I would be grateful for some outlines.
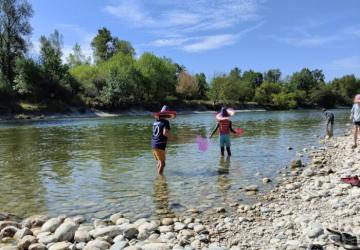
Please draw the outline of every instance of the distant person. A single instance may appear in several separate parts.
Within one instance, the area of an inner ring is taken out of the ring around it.
[[[324,116],[326,120],[326,137],[328,138],[332,138],[333,136],[334,119],[335,119],[334,113],[331,113],[333,112],[326,110],[328,109],[323,108],[322,111]]]
[[[354,104],[351,110],[350,121],[351,119],[354,125],[354,144],[352,147],[352,148],[356,148],[357,146],[357,140],[360,123],[360,94],[357,94],[354,99]]]
[[[152,150],[154,157],[157,161],[157,173],[162,176],[165,165],[166,157],[166,149],[168,137],[170,136],[170,122],[166,119],[171,119],[176,117],[176,111],[170,111],[168,106],[162,106],[161,112],[155,113],[156,120],[153,125],[152,138],[151,145],[152,143]]]
[[[227,151],[228,156],[231,156],[231,151],[230,146],[231,148],[230,136],[230,132],[236,134],[232,127],[232,123],[229,119],[229,117],[234,115],[235,111],[232,109],[228,109],[224,107],[222,107],[220,113],[216,114],[216,118],[218,121],[217,125],[210,135],[210,139],[211,138],[219,128],[220,140],[220,144],[221,156],[224,156],[225,146]]]

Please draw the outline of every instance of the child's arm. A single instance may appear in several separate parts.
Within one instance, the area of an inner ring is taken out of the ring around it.
[[[232,127],[232,123],[230,120],[229,127],[230,131],[235,134],[236,134],[236,130],[235,132]]]
[[[212,137],[215,133],[219,127],[219,123],[217,123],[217,126],[215,128],[212,132],[210,136],[211,139]]]

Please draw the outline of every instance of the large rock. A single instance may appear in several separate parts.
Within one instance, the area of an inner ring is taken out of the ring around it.
[[[23,250],[24,250],[28,249],[30,245],[36,243],[36,238],[34,236],[30,235],[27,235],[25,236],[19,241],[17,247],[18,245],[18,249]]]
[[[49,247],[49,250],[69,250],[69,248],[72,244],[69,242],[64,241],[56,243],[55,243]]]
[[[42,225],[41,230],[44,232],[51,232],[51,233],[55,232],[57,228],[61,225],[62,221],[60,218],[52,218],[47,221]]]
[[[116,224],[117,220],[124,217],[122,213],[118,213],[111,215],[110,220],[113,224]]]
[[[82,230],[78,230],[75,232],[74,239],[77,242],[87,242],[91,240],[91,236],[90,236],[89,232]]]
[[[144,231],[151,232],[155,231],[158,227],[158,224],[157,224],[153,222],[148,222],[141,224],[138,228],[139,232]]]
[[[174,227],[174,231],[177,232],[181,230],[185,229],[186,225],[183,223],[179,222],[175,222]]]
[[[292,162],[291,160],[290,167],[293,169],[302,167],[302,161],[300,160],[293,160]]]
[[[103,250],[109,249],[111,245],[110,245],[107,241],[99,239],[95,239],[95,240],[88,242],[89,243],[85,246],[84,250],[92,250],[96,249]]]
[[[93,229],[95,230],[90,231],[90,235],[95,238],[106,236],[108,236],[112,238],[118,235],[124,233],[122,232],[126,230],[124,230],[118,226],[106,226],[108,227],[99,228]]]
[[[72,241],[74,237],[76,231],[78,227],[79,226],[74,223],[63,223],[56,229],[55,234],[54,234],[58,241]]]
[[[161,220],[161,224],[167,226],[168,225],[172,225],[174,222],[175,221],[171,218],[165,218]]]
[[[33,234],[31,230],[29,228],[25,227],[21,229],[20,229],[15,233],[14,238],[17,240],[19,240],[23,238],[23,237],[27,235],[31,235]]]

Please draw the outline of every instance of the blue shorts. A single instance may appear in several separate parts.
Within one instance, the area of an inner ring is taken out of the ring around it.
[[[224,147],[224,144],[226,147],[230,147],[231,145],[230,141],[230,137],[229,134],[224,134],[226,135],[220,135],[220,147]]]

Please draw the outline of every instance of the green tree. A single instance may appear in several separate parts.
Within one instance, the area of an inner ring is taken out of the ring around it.
[[[310,98],[312,103],[318,106],[326,108],[333,108],[336,104],[337,100],[339,99],[337,94],[331,90],[330,86],[326,86],[320,89],[314,90],[311,94]]]
[[[114,48],[113,54],[118,53],[122,53],[126,55],[136,56],[135,55],[135,50],[132,46],[130,42],[123,40],[121,40],[115,37],[112,41]]]
[[[224,85],[225,85],[227,80],[227,76],[224,74],[220,75],[217,75],[212,79],[210,84],[210,88],[208,92],[208,96],[210,100],[212,100],[214,105],[218,103],[220,101],[224,99]]]
[[[262,84],[263,80],[263,74],[260,72],[256,72],[252,70],[247,70],[249,71],[244,71],[243,75],[242,76],[242,80],[251,84],[253,88],[254,89]]]
[[[209,88],[208,84],[206,80],[206,77],[204,73],[198,73],[200,74],[196,74],[195,76],[198,83],[198,87],[199,87],[197,96],[195,97],[201,99],[205,99],[207,98],[206,94]]]
[[[33,14],[32,6],[25,0],[1,0],[0,3],[0,68],[1,76],[5,82],[8,89],[10,89],[15,76],[14,72],[15,70],[16,59],[19,57],[23,57],[28,47],[27,38],[31,33],[32,29],[29,20]]]
[[[290,85],[293,89],[294,90],[301,90],[305,91],[308,96],[310,92],[313,89],[323,86],[324,82],[324,78],[325,78],[321,70],[317,70],[311,71],[309,69],[305,68],[299,72],[295,72],[290,78]]]
[[[358,79],[353,75],[346,75],[340,78],[336,78],[332,81],[330,83],[331,88],[341,96],[338,96],[340,103],[341,104],[345,105],[349,105],[351,104],[354,97],[359,91],[360,93],[360,79]]]
[[[83,53],[81,47],[78,43],[76,43],[73,48],[73,52],[69,54],[69,55],[67,58],[67,62],[70,68],[83,64],[90,64],[91,59],[90,57],[86,57]]]
[[[281,86],[279,83],[263,82],[256,90],[256,91],[254,99],[256,102],[264,104],[268,104],[272,103],[273,99],[273,95],[281,92]]]
[[[281,73],[280,69],[271,69],[267,71],[263,74],[263,77],[264,81],[271,82],[275,83],[280,82]]]
[[[112,47],[112,43],[111,45],[113,39],[110,31],[104,27],[103,28],[98,30],[98,33],[94,38],[91,43],[91,47],[93,48],[95,62],[99,62],[108,60],[112,55],[113,53]]]
[[[36,101],[40,101],[37,97],[41,90],[41,85],[43,78],[40,66],[34,60],[27,58],[18,58],[16,62],[15,72],[15,76],[13,89],[21,96]]]

